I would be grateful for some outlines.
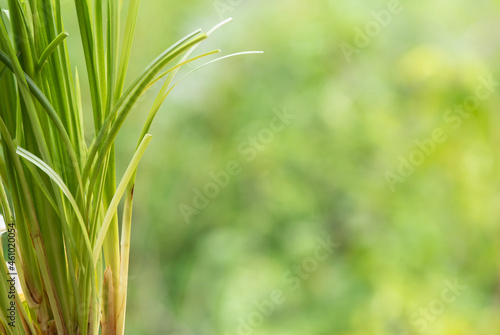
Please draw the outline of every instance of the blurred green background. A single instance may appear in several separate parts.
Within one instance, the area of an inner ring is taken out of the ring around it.
[[[465,1],[402,1],[398,7],[388,1],[204,0],[169,1],[145,0],[141,5],[129,80],[176,39],[201,26],[205,31],[229,15],[235,19],[206,42],[203,50],[219,48],[225,53],[250,50],[265,50],[263,55],[241,57],[214,64],[194,74],[171,94],[152,129],[153,141],[138,171],[133,229],[127,334],[212,335],[260,335],[500,334],[499,240],[500,236],[499,157],[500,130],[499,95],[496,90],[463,116],[453,108],[471,99],[482,82],[480,77],[500,80],[499,45],[500,2],[491,0]],[[122,172],[131,156],[142,126],[159,86],[155,86],[144,96],[120,135],[117,152]],[[193,206],[194,189],[202,191],[213,181],[210,173],[221,173],[233,160],[241,170],[187,223],[178,206]],[[73,5],[69,0],[64,5],[67,10],[70,53],[84,80],[85,72]],[[412,156],[420,162],[391,189],[387,173],[396,173]],[[427,146],[429,152],[421,155],[416,141],[427,141],[438,127],[445,133],[446,141]],[[267,131],[277,112],[295,116],[281,131]],[[331,256],[318,260],[319,239],[337,244]],[[342,48],[359,46],[367,24],[371,35],[348,62]],[[249,143],[250,136],[265,136],[254,145]],[[383,24],[373,23],[375,11]],[[399,13],[381,14],[397,7]],[[87,92],[86,107],[91,110]]]

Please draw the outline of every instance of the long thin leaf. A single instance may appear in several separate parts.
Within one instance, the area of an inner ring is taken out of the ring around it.
[[[116,212],[119,203],[124,193],[129,182],[134,174],[141,159],[152,137],[151,135],[146,135],[143,140],[133,157],[126,170],[118,186],[115,194],[108,208],[101,227],[96,243],[95,242],[93,253],[94,265],[96,265],[98,260],[102,245],[112,219]]]
[[[53,52],[69,35],[67,32],[62,32],[53,40],[39,58],[37,66],[38,71],[42,70],[45,63]]]
[[[73,209],[76,216],[81,229],[81,233],[84,238],[88,253],[90,253],[92,249],[90,241],[83,217],[77,204],[73,196],[64,182],[60,176],[49,166],[39,158],[26,150],[18,146],[16,153],[20,156],[32,163],[42,170],[53,181],[54,181],[66,197],[70,203]]]

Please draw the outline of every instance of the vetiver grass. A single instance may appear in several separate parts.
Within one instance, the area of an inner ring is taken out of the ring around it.
[[[187,63],[220,52],[216,50],[197,56],[191,56],[196,49],[220,24],[206,33],[197,30],[185,36],[162,53],[129,84],[125,84],[140,0],[130,0],[126,5],[120,0],[74,0],[85,58],[88,83],[80,83],[77,70],[71,66],[66,43],[68,36],[64,29],[60,0],[8,0],[9,8],[1,8],[0,31],[0,209],[6,224],[8,246],[4,246],[4,258],[9,262],[0,264],[0,331],[5,334],[124,334],[125,323],[133,196],[137,167],[151,139],[149,129],[161,105],[179,81],[202,66],[197,67],[180,79],[175,79],[180,68]],[[123,176],[117,176],[115,170],[115,139],[136,102],[143,93],[160,80],[164,82],[147,118],[129,164]],[[80,85],[89,85],[92,110],[82,108]],[[12,293],[10,279],[16,265],[18,288]],[[93,118],[93,130],[84,129],[85,118]],[[90,144],[86,143],[85,136],[90,133],[96,133]],[[120,18],[125,19],[124,32],[120,31]],[[118,212],[118,205],[122,200],[124,209]],[[15,307],[13,320],[11,306]]]

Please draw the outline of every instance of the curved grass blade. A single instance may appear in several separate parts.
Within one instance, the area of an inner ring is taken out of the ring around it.
[[[44,65],[47,61],[50,56],[54,51],[69,35],[67,32],[62,32],[49,44],[40,57],[37,64],[37,71],[40,72],[42,71]]]
[[[144,138],[133,157],[124,174],[110,203],[105,216],[94,247],[93,254],[94,265],[97,264],[101,249],[111,221],[116,213],[117,208],[129,182],[133,176],[144,153],[148,145],[152,138],[152,136],[148,134]]]
[[[82,177],[83,180],[87,180],[89,171],[94,163],[95,157],[102,143],[105,136],[108,132],[117,114],[123,109],[130,111],[134,103],[136,102],[144,87],[141,87],[149,74],[163,61],[168,58],[177,48],[184,44],[192,38],[201,33],[201,28],[189,34],[170,47],[146,67],[143,71],[129,87],[114,107],[112,112],[108,116],[100,130],[91,148],[85,165],[83,170]],[[161,69],[154,74],[156,75]]]
[[[132,108],[150,82],[161,70],[164,66],[194,45],[207,38],[204,33],[188,42],[159,58],[154,67],[148,71],[146,73],[130,94],[119,106],[119,108],[114,110],[108,117],[105,126],[110,128],[105,139],[104,138],[105,133],[100,134],[96,140],[93,149],[89,155],[84,171],[83,176],[87,177],[90,170],[91,164],[93,159],[92,154],[96,154],[98,149],[100,149],[88,187],[89,191],[93,188],[99,171],[106,156],[110,151],[117,135],[121,127],[125,121]],[[87,208],[90,203],[90,196],[87,199]],[[104,140],[102,147],[98,144]],[[113,124],[110,123],[114,120]],[[100,130],[104,131],[105,129]]]
[[[216,54],[221,52],[222,51],[218,49],[200,55],[192,58],[186,61],[184,61],[164,72],[154,79],[146,89],[146,90],[153,86],[155,84],[164,77],[175,70],[178,69],[184,65],[185,65],[194,61],[211,55]]]
[[[76,216],[81,229],[82,235],[84,238],[86,247],[88,252],[90,253],[92,249],[90,241],[86,227],[84,222],[83,217],[77,204],[73,196],[64,182],[60,176],[49,166],[39,158],[26,150],[18,146],[16,153],[23,158],[34,164],[50,177],[51,180],[54,181],[66,197],[70,203],[73,209]]]

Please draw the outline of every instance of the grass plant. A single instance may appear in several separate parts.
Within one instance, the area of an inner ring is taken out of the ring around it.
[[[205,33],[196,30],[177,41],[149,64],[133,81],[127,82],[127,73],[139,8],[139,0],[124,2],[120,0],[74,0],[85,59],[88,82],[80,82],[78,72],[71,64],[66,39],[73,38],[64,29],[61,0],[8,0],[8,8],[0,8],[0,209],[5,222],[3,256],[7,262],[0,265],[0,333],[8,334],[124,334],[125,323],[132,214],[135,177],[139,163],[151,140],[149,129],[163,102],[181,80],[204,65],[198,66],[179,79],[175,79],[180,69],[188,63],[216,54],[219,50],[193,56],[198,46],[227,20]],[[141,95],[160,80],[162,86],[149,112],[128,166],[122,176],[117,176],[114,145],[117,135]],[[88,85],[92,108],[83,109],[81,85]],[[9,280],[13,271],[19,274],[15,279],[19,288],[12,291]],[[94,133],[91,143],[86,142],[86,135]],[[89,122],[94,129],[84,129]]]

